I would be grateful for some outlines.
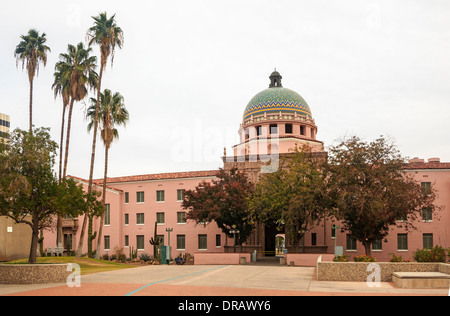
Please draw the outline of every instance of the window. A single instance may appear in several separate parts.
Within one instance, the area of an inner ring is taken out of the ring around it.
[[[137,213],[136,216],[136,224],[141,225],[145,224],[144,223],[144,213]]]
[[[304,126],[300,126],[300,133],[301,135],[305,135],[304,130]]]
[[[127,213],[125,215],[124,213],[125,216],[125,220],[124,218],[125,222],[125,225],[129,225],[129,214]]]
[[[156,190],[157,198],[157,202],[164,202],[165,199],[164,194],[164,190],[158,190],[157,192]]]
[[[125,204],[128,204],[129,202],[129,192],[125,192]]]
[[[397,249],[400,250],[408,250],[408,245],[407,234],[398,234],[397,237]]]
[[[277,124],[270,124],[270,134],[278,134],[278,128]]]
[[[422,191],[424,195],[430,195],[431,193],[431,182],[421,182]]]
[[[110,236],[104,236],[104,250],[110,250]]]
[[[216,247],[221,247],[221,236],[220,234],[216,234]]]
[[[317,234],[315,233],[311,233],[311,244],[312,246],[316,246],[317,244]]]
[[[291,134],[293,133],[293,129],[292,124],[285,124],[285,133],[287,134]]]
[[[425,249],[429,249],[433,248],[433,234],[431,233],[424,233],[423,236],[423,248]]]
[[[144,236],[142,235],[137,235],[136,238],[136,244],[137,250],[144,250]]]
[[[356,251],[356,239],[353,238],[352,235],[348,234],[347,235],[346,239],[347,237],[346,243],[347,247],[347,251]]]
[[[144,203],[144,192],[137,192],[137,203]]]
[[[72,248],[72,234],[64,234],[64,249],[67,249],[71,250]]]
[[[178,189],[177,192],[177,201],[183,201],[185,196],[185,190],[183,189]]]
[[[165,213],[163,212],[158,212],[156,213],[157,219],[157,223],[160,224],[164,224],[165,222]]]
[[[262,134],[262,126],[257,126],[255,127],[256,129],[256,134],[257,136],[261,136]]]
[[[380,239],[381,240],[377,240],[372,243],[372,250],[379,251],[383,250],[382,249],[382,240]]]
[[[185,250],[185,235],[177,235],[177,250]]]
[[[125,247],[129,247],[129,236],[127,235],[125,235]]]
[[[250,133],[249,129],[246,129],[245,132],[245,140],[248,140],[250,135]]]
[[[336,238],[336,225],[334,224],[332,224],[331,229],[331,238],[334,239]]]
[[[430,208],[423,208],[422,211],[422,220],[425,221],[432,221],[432,209]]]
[[[177,223],[180,224],[185,224],[186,222],[186,212],[177,212]]]
[[[201,250],[206,250],[207,248],[207,235],[205,234],[199,234],[198,237],[198,249]]]
[[[104,224],[105,226],[109,226],[110,224],[110,204],[105,204],[105,209],[104,220]]]

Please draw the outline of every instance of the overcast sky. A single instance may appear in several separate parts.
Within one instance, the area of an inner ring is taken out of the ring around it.
[[[37,126],[50,127],[53,139],[59,143],[62,101],[54,98],[51,89],[55,64],[67,45],[85,41],[86,31],[93,23],[92,16],[105,11],[110,15],[115,13],[117,22],[124,32],[125,44],[122,50],[117,50],[113,69],[108,65],[102,87],[122,94],[130,114],[130,122],[126,129],[119,129],[120,139],[113,144],[109,157],[109,176],[117,176],[180,171],[209,170],[222,166],[221,157],[225,146],[231,153],[231,146],[238,143],[238,130],[245,107],[253,96],[268,87],[270,74],[275,67],[283,77],[283,86],[299,93],[309,104],[318,127],[317,138],[329,146],[340,137],[356,135],[369,141],[383,134],[392,137],[404,156],[425,158],[440,157],[442,161],[450,161],[449,127],[450,107],[450,1],[377,1],[343,0],[339,1],[259,0],[71,1],[25,0],[19,3],[3,1],[0,12],[0,112],[11,116],[11,128],[28,129],[29,84],[26,72],[16,67],[14,48],[31,27],[46,33],[51,52],[46,66],[35,80],[33,122]],[[68,174],[88,179],[92,136],[86,132],[85,103],[78,103],[74,108]],[[103,177],[104,146],[98,142],[94,177]],[[99,48],[94,46],[94,52],[98,55]]]

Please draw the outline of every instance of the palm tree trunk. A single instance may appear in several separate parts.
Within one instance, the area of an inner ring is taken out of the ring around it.
[[[66,178],[67,169],[68,161],[69,146],[70,140],[71,123],[72,117],[72,113],[73,109],[74,99],[72,99],[70,103],[69,109],[68,120],[67,131],[66,136],[65,155],[64,161],[63,178]]]
[[[99,231],[97,238],[96,254],[95,259],[100,259],[101,241],[102,234],[102,230],[104,225],[104,221],[106,206],[105,201],[106,203],[106,185],[107,179],[108,163],[109,147],[107,144],[105,147],[105,166],[103,184],[103,188],[102,203],[105,207],[105,209],[102,214],[101,217]]]
[[[61,130],[60,149],[59,170],[59,182],[61,182],[62,178],[62,165],[63,157],[62,159],[63,151],[64,130],[65,120],[65,116],[66,104],[63,104],[62,121]],[[62,217],[58,215],[57,224],[57,235],[56,246],[61,248],[62,244]]]
[[[30,79],[30,91],[29,95],[30,99],[29,100],[29,128],[30,134],[32,131],[32,108],[33,90],[33,79]]]
[[[98,123],[98,115],[100,102],[101,84],[102,77],[103,73],[104,63],[102,59],[101,65],[97,93],[97,103],[96,107],[93,137],[92,149],[91,158],[90,173],[89,177],[88,194],[92,193],[93,174],[95,157],[95,151],[97,135]],[[76,258],[80,258],[82,254],[82,250],[84,242],[84,238],[88,216],[87,214],[84,218],[77,250],[76,253]]]

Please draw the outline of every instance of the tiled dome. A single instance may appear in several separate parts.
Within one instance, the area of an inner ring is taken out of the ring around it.
[[[289,89],[278,86],[272,86],[267,89],[255,95],[248,104],[244,112],[244,121],[248,119],[252,115],[259,115],[265,112],[270,113],[279,113],[280,111],[283,113],[296,113],[302,116],[306,116],[312,119],[311,111],[305,100],[297,93]]]

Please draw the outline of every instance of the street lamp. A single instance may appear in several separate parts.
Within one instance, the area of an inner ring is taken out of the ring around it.
[[[169,252],[168,257],[169,259],[172,258],[171,255],[170,238],[170,234],[173,230],[173,228],[166,228],[166,232],[168,232],[168,246]]]
[[[236,225],[232,225],[232,229],[230,231],[231,235],[232,233],[234,237],[234,253],[236,253],[236,234],[239,234],[240,232],[240,231],[236,229]]]

